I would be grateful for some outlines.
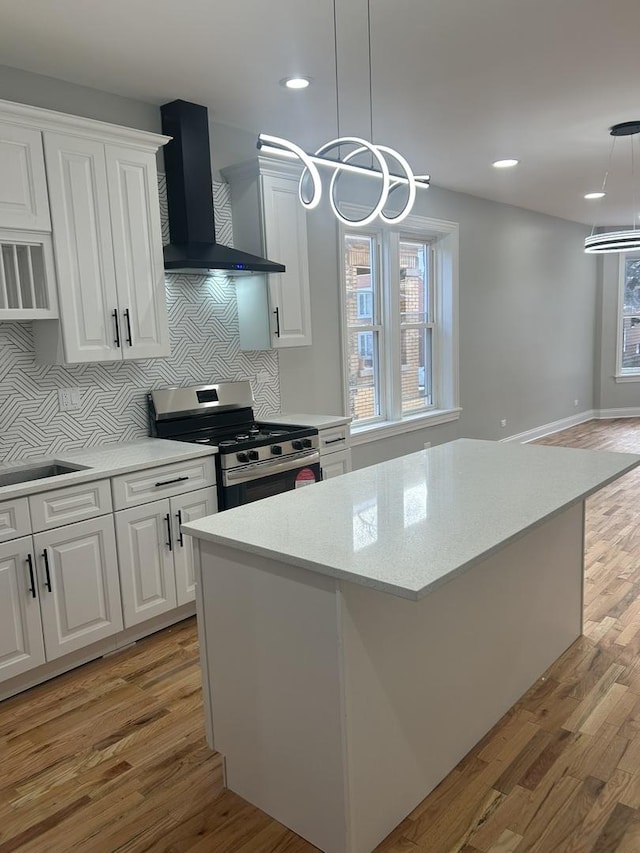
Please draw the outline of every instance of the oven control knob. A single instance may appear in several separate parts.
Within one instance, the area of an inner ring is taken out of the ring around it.
[[[249,450],[247,456],[248,454],[248,459],[251,461],[257,461],[259,458],[259,452],[256,450]]]
[[[295,450],[302,450],[304,446],[303,441],[298,439],[299,440],[293,440],[292,443],[292,448]]]
[[[271,453],[274,455],[281,455],[282,453],[282,447],[278,445],[273,445],[271,448]]]
[[[306,438],[302,440],[302,446],[305,448],[311,448],[313,445],[312,439]]]
[[[245,452],[240,452],[235,455],[237,456],[236,457],[238,462],[245,463],[249,461],[249,457],[247,453]]]

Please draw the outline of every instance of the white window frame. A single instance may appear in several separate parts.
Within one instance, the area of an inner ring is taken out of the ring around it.
[[[430,298],[434,301],[432,318],[434,325],[432,379],[433,406],[426,410],[401,416],[401,388],[397,381],[393,387],[394,366],[401,362],[401,345],[400,324],[395,328],[390,328],[385,319],[391,314],[389,301],[392,297],[387,283],[390,269],[399,268],[398,241],[390,241],[381,257],[372,258],[372,266],[380,273],[378,292],[384,301],[379,342],[382,363],[379,390],[385,405],[386,415],[351,424],[352,444],[364,443],[457,420],[461,411],[459,403],[459,330],[458,307],[459,225],[455,222],[411,215],[397,227],[390,227],[361,229],[340,225],[339,232],[341,331],[343,346],[343,389],[344,411],[349,413],[349,384],[348,369],[349,359],[346,287],[343,250],[346,235],[356,233],[377,238],[375,245],[381,246],[386,232],[397,234],[400,239],[430,242],[431,269]],[[350,219],[362,216],[366,209],[345,203],[341,208]]]
[[[626,275],[626,260],[640,259],[640,253],[634,252],[632,253],[621,253],[619,257],[618,278],[617,332],[616,339],[616,362],[615,381],[619,383],[632,382],[640,382],[640,368],[626,368],[622,366],[622,353],[624,333],[623,334],[624,316],[624,295]]]

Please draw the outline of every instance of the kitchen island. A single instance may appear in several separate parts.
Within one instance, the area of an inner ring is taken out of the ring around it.
[[[443,778],[582,631],[584,498],[640,464],[640,456],[469,440],[459,440],[183,526],[199,547],[198,615],[209,743],[225,757],[227,786],[328,853],[369,853]]]

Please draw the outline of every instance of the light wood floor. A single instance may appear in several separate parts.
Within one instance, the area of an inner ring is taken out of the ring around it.
[[[94,662],[0,704],[0,853],[134,852],[193,853],[310,853],[314,848],[222,787],[220,758],[205,747],[194,619],[189,620],[109,659]],[[378,847],[379,853],[587,853],[640,853],[640,524],[640,472],[633,472],[593,497],[588,503],[585,636],[579,639],[424,802]],[[640,418],[585,424],[552,436],[540,443],[640,452]]]

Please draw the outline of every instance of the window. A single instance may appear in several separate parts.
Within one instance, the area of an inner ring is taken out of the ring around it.
[[[623,254],[620,261],[619,325],[617,355],[617,376],[621,378],[628,377],[640,380],[640,256],[631,256]]]
[[[347,411],[351,416],[354,436],[367,440],[457,418],[460,412],[457,402],[457,225],[412,216],[402,223],[401,230],[390,227],[364,232],[359,229],[343,229],[341,235],[343,254],[343,312],[345,383]]]

